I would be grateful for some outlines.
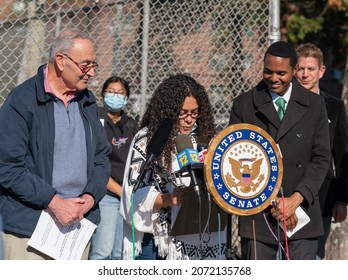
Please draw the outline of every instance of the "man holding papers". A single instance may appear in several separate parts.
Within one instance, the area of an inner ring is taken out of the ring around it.
[[[98,117],[96,100],[93,94],[87,88],[87,82],[95,73],[97,67],[95,50],[90,38],[78,30],[69,29],[62,32],[51,44],[48,63],[39,67],[37,75],[24,82],[11,91],[0,110],[0,212],[3,220],[4,254],[5,259],[50,259],[56,257],[27,245],[29,240],[38,224],[40,216],[45,209],[51,215],[45,226],[56,224],[58,228],[70,226],[81,227],[80,222],[85,218],[94,224],[98,224],[100,219],[98,203],[106,193],[106,186],[110,173],[110,165],[107,156],[110,150],[104,130]],[[41,221],[37,229],[47,230],[51,227],[42,227]]]
[[[264,57],[263,80],[251,90],[241,94],[234,99],[230,117],[230,124],[239,123],[247,123],[255,125],[267,131],[280,147],[283,162],[282,195],[274,201],[273,206],[255,215],[240,217],[239,222],[239,232],[242,244],[242,254],[244,259],[262,259],[270,260],[278,258],[315,260],[318,246],[318,237],[323,234],[323,230],[318,193],[328,168],[330,159],[329,132],[328,119],[324,101],[322,97],[307,90],[300,85],[294,77],[297,64],[297,58],[295,50],[291,44],[279,41],[274,43],[268,48]],[[291,231],[296,229],[299,217],[297,215],[300,206],[311,220],[289,238],[284,233],[279,226],[285,221],[286,228]]]

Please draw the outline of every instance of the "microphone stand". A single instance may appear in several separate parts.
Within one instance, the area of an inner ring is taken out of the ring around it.
[[[228,213],[227,220],[227,236],[226,247],[227,247],[225,252],[226,260],[241,260],[241,257],[237,255],[235,250],[236,249],[232,248],[232,215]]]
[[[227,234],[226,247],[225,255],[227,260],[231,260],[233,259],[232,257],[234,253],[233,254],[232,243],[232,215],[230,214],[228,214],[227,227]]]
[[[199,167],[198,163],[197,165],[191,164],[191,165],[188,169],[191,178],[191,182],[193,186],[194,190],[197,195],[199,207],[198,210],[199,211],[198,213],[199,217],[198,218],[199,238],[199,255],[201,260],[202,258],[202,250],[203,252],[202,243],[202,227],[201,223],[202,217],[201,219],[202,205],[202,200],[200,191],[201,187],[200,188],[199,182],[196,177],[195,170],[195,168],[199,168]]]
[[[132,191],[130,199],[131,207],[131,221],[132,241],[133,247],[132,251],[133,255],[133,260],[137,259],[136,258],[135,238],[135,234],[134,215],[134,200],[135,188],[136,186],[136,190],[143,187],[147,185],[149,181],[151,171],[151,167],[154,168],[156,167],[154,165],[149,163],[149,165],[140,177],[141,177],[141,180],[138,179],[135,186]]]
[[[197,185],[195,186],[194,186],[196,194],[197,193],[199,208],[198,226],[199,228],[199,254],[201,260],[202,258],[202,250],[203,252],[202,243],[202,229],[201,220],[202,205],[202,201],[200,193],[200,190],[198,185]]]

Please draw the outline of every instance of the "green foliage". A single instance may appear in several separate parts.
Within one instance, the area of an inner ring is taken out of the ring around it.
[[[290,43],[297,44],[308,42],[316,43],[324,52],[331,52],[334,58],[333,62],[333,66],[340,69],[345,68],[348,45],[348,0],[315,0],[281,0],[281,15],[283,35]]]
[[[309,33],[314,33],[314,34],[319,32],[322,30],[323,26],[324,19],[322,17],[314,18],[315,19],[307,18],[302,15],[295,15],[297,14],[293,15],[291,20],[287,26],[289,42],[294,43],[301,41],[303,41]]]

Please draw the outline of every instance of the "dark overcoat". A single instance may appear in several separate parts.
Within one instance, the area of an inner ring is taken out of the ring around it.
[[[330,160],[329,127],[327,113],[323,97],[313,93],[301,86],[297,81],[293,78],[291,96],[287,106],[285,115],[281,123],[269,92],[263,80],[253,89],[240,95],[234,99],[230,117],[230,124],[241,123],[247,123],[255,125],[268,132],[278,145],[281,151],[283,162],[283,172],[282,187],[285,197],[291,196],[294,192],[298,192],[304,197],[304,201],[301,205],[310,218],[310,222],[292,236],[289,240],[309,238],[314,238],[323,234],[323,228],[318,193],[327,172]],[[276,232],[276,221],[268,214],[270,207],[265,210],[252,216],[244,216],[239,218],[239,235],[246,238],[253,239],[253,217],[255,221],[255,234],[258,241],[270,244],[277,244],[276,240],[267,225],[265,218],[267,218],[274,233]],[[285,234],[280,234],[280,239],[283,240]]]

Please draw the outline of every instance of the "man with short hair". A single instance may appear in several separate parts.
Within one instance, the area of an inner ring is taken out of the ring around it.
[[[99,120],[95,96],[87,88],[87,83],[94,74],[97,66],[95,49],[92,40],[85,34],[75,29],[64,30],[52,43],[48,63],[39,67],[37,74],[13,89],[8,96],[0,110],[0,211],[3,221],[4,253],[5,259],[49,259],[51,258],[26,244],[33,233],[42,211],[48,209],[60,224],[69,225],[86,218],[97,225],[100,220],[98,203],[106,193],[106,186],[110,173],[110,166],[108,156],[110,149],[104,130]],[[86,248],[83,258],[87,259],[88,253]]]
[[[330,231],[331,223],[331,219],[335,223],[343,222],[346,219],[348,198],[345,192],[347,185],[346,179],[348,171],[344,171],[348,155],[348,132],[347,115],[343,101],[321,90],[319,81],[323,76],[326,70],[324,64],[322,51],[315,45],[310,43],[302,44],[297,47],[298,64],[296,76],[300,83],[307,89],[317,94],[320,94],[324,98],[328,115],[330,136],[330,144],[332,156],[330,166],[319,193],[324,229],[324,234],[319,239],[319,243],[317,256],[322,260],[325,256],[325,244]]]
[[[256,125],[267,132],[274,140],[280,148],[282,156],[283,165],[282,192],[284,196],[276,197],[276,208],[270,206],[256,215],[239,216],[239,234],[241,238],[242,252],[243,259],[254,259],[271,260],[279,258],[285,258],[297,260],[312,260],[316,258],[318,239],[323,233],[323,229],[319,202],[316,198],[328,168],[330,156],[327,114],[323,98],[303,88],[294,78],[297,56],[294,48],[291,44],[281,41],[272,44],[267,50],[264,57],[263,80],[255,87],[249,91],[241,94],[234,99],[230,117],[230,124],[245,123]],[[302,208],[309,217],[311,221],[287,239],[284,233],[278,234],[279,223],[286,221],[287,230],[293,230],[297,224],[298,218],[295,212],[298,207]]]

